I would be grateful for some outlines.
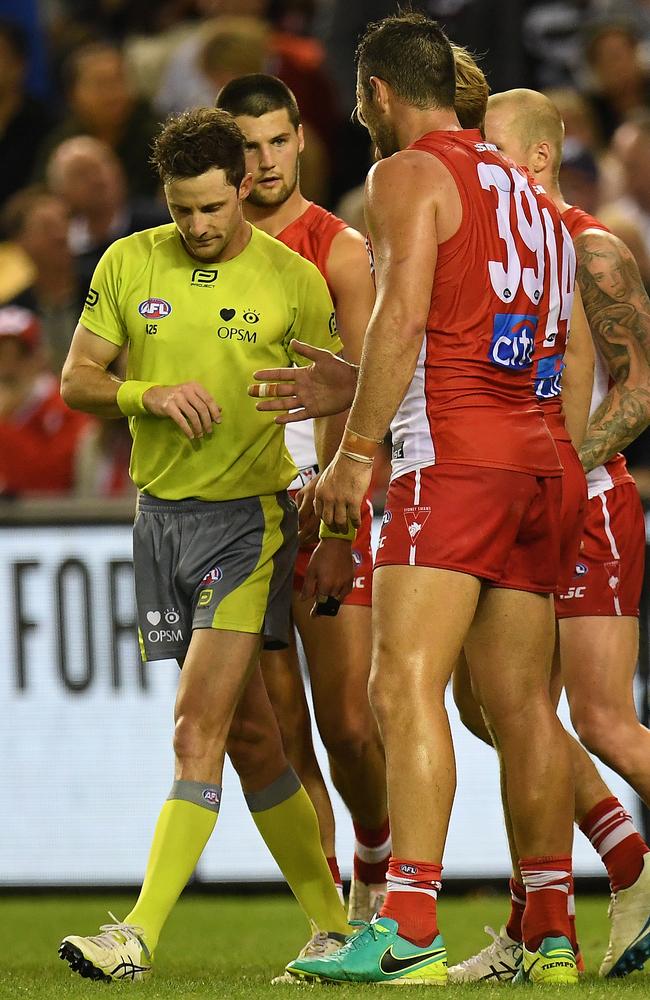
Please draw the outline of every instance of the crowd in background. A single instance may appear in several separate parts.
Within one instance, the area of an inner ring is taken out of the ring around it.
[[[151,139],[165,116],[195,105],[210,105],[227,80],[246,73],[265,72],[279,76],[293,89],[300,105],[307,139],[300,169],[303,192],[363,231],[362,186],[372,155],[366,131],[351,120],[355,82],[353,55],[357,38],[368,22],[396,11],[395,0],[133,0],[0,0],[0,496],[13,497],[43,493],[99,497],[128,495],[129,436],[125,421],[100,421],[69,411],[58,395],[58,378],[97,260],[114,239],[169,221],[159,185],[148,161]],[[439,19],[453,39],[476,53],[494,92],[519,86],[544,90],[559,107],[567,127],[561,179],[564,198],[603,220],[633,250],[646,285],[650,287],[650,0],[584,0],[575,3],[508,0],[413,0],[411,6]],[[630,448],[628,458],[643,494],[650,497],[650,438],[647,432]]]

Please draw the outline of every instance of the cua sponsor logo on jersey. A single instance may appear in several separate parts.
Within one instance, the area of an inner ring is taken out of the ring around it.
[[[489,358],[492,363],[500,367],[511,369],[525,369],[532,365],[535,342],[535,335],[538,323],[538,316],[526,314],[497,313],[494,317],[493,324],[493,332],[489,352]]]
[[[170,315],[172,311],[172,306],[168,301],[157,297],[152,297],[139,304],[138,308],[139,314],[148,319],[163,319]]]

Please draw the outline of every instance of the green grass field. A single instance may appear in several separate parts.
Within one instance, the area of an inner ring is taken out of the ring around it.
[[[183,1000],[196,997],[211,1000],[253,1000],[266,997],[334,995],[344,1000],[363,996],[395,997],[395,987],[364,987],[270,986],[270,981],[296,953],[306,939],[306,927],[300,913],[289,897],[188,896],[177,905],[160,943],[152,976],[143,984],[91,983],[73,975],[57,955],[58,942],[67,933],[95,933],[100,922],[108,921],[107,909],[119,916],[126,912],[132,899],[108,894],[101,896],[21,896],[0,898],[0,939],[4,945],[0,969],[0,1000],[60,1000],[105,997],[107,992],[125,994],[132,991],[143,1000]],[[590,896],[578,902],[578,928],[588,970],[579,988],[582,995],[591,1000],[617,997],[650,998],[650,971],[614,982],[599,981],[595,973],[607,943],[607,899]],[[485,945],[484,923],[498,928],[505,913],[505,901],[492,895],[441,899],[440,920],[447,941],[450,965]],[[490,996],[513,987],[456,986],[447,988],[452,1000],[481,995]],[[432,991],[429,987],[409,987],[406,994],[414,999]],[[544,988],[544,995],[566,994],[566,990]]]

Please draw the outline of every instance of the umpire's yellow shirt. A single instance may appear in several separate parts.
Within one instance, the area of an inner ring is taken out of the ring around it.
[[[118,240],[107,250],[97,267],[80,321],[86,329],[116,345],[129,345],[127,378],[171,385],[191,381],[202,383],[222,409],[222,422],[201,439],[189,441],[172,420],[140,415],[129,420],[133,440],[130,474],[140,490],[163,499],[197,498],[205,501],[226,500],[274,493],[287,487],[297,471],[284,444],[284,430],[274,423],[274,413],[260,413],[246,391],[256,369],[307,363],[288,348],[292,337],[338,353],[343,348],[335,329],[333,306],[325,281],[316,267],[278,241],[253,227],[250,242],[238,256],[226,262],[202,265],[187,254],[175,224],[168,224]]]

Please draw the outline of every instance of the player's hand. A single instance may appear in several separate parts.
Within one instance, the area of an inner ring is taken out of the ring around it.
[[[316,487],[314,504],[317,516],[334,532],[345,533],[348,529],[348,520],[358,529],[361,523],[361,507],[363,499],[369,488],[372,472],[372,466],[357,462],[337,452],[336,456],[324,472],[320,476]]]
[[[318,540],[320,521],[315,512],[314,505],[315,492],[318,476],[314,476],[296,495],[296,502],[298,506],[299,524],[299,532],[298,536],[300,545],[306,545]]]
[[[191,440],[198,439],[212,432],[213,424],[221,423],[221,410],[208,391],[200,383],[189,382],[171,386],[155,386],[147,390],[143,396],[143,405],[153,416],[170,418],[176,423],[187,438]]]
[[[293,339],[290,346],[296,353],[312,361],[310,366],[268,369],[255,372],[253,377],[263,384],[249,386],[248,394],[260,399],[256,409],[267,411],[282,411],[274,421],[279,424],[301,421],[314,417],[328,416],[346,410],[352,403],[356,389],[358,369],[329,351],[317,348]]]
[[[306,571],[301,596],[301,600],[312,600],[331,596],[340,602],[349,594],[353,587],[354,567],[351,542],[343,539],[322,539],[312,555]],[[312,610],[311,616],[315,616],[315,610]]]

